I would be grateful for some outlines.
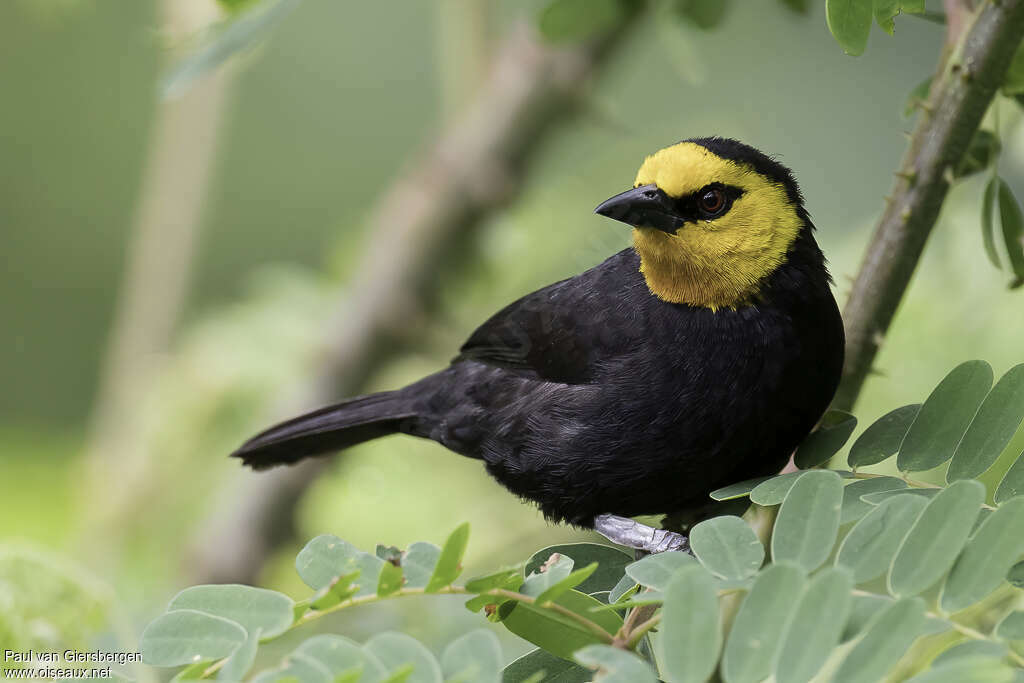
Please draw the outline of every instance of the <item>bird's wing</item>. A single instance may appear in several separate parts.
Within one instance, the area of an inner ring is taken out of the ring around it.
[[[642,283],[630,256],[623,252],[578,276],[558,282],[527,295],[505,307],[480,326],[462,347],[455,361],[474,360],[531,374],[542,380],[574,384],[585,383],[593,377],[596,367],[602,360],[618,354],[630,344],[623,334],[630,307],[627,300],[636,295],[636,280]],[[640,333],[634,324],[629,332]]]

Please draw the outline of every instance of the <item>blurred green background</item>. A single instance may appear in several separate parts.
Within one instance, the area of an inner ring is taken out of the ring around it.
[[[316,372],[325,321],[373,235],[363,230],[367,213],[399,171],[414,159],[472,96],[494,47],[516,21],[534,19],[539,1],[455,0],[361,3],[303,0],[253,49],[193,87],[217,87],[225,105],[213,135],[172,141],[187,155],[190,144],[211,152],[182,305],[164,350],[147,359],[144,393],[114,420],[137,432],[127,465],[95,450],[96,402],[160,120],[161,73],[189,50],[195,33],[169,27],[166,8],[154,0],[7,1],[0,4],[0,226],[5,267],[0,270],[0,464],[0,541],[9,557],[33,557],[82,591],[64,616],[20,588],[0,581],[0,604],[10,608],[6,638],[28,623],[32,638],[100,640],[128,649],[143,623],[192,579],[188,561],[224,489],[251,475],[224,457],[243,438],[275,417],[289,392]],[[374,374],[369,388],[394,387],[444,365],[477,323],[517,296],[588,267],[628,244],[628,231],[591,213],[596,203],[628,187],[644,155],[685,137],[717,134],[735,137],[773,154],[793,169],[802,186],[843,302],[905,146],[904,99],[937,63],[944,28],[915,18],[899,18],[895,38],[875,29],[864,57],[846,57],[825,28],[823,2],[802,16],[773,1],[734,3],[721,26],[706,32],[656,13],[646,16],[528,166],[523,191],[437,269],[439,294],[421,342]],[[334,461],[299,506],[297,535],[261,570],[262,584],[299,595],[291,561],[305,539],[332,532],[364,548],[423,540],[438,542],[461,520],[473,522],[467,572],[515,560],[547,544],[591,535],[551,525],[489,480],[480,466],[432,444],[399,436],[354,449]],[[983,357],[1000,373],[1023,359],[1024,300],[984,258],[977,218],[981,178],[956,185],[856,412],[864,424],[893,407],[920,400],[954,364]],[[436,647],[480,621],[455,600],[435,597],[417,603],[374,607],[328,625],[358,639],[384,627],[405,630]],[[1004,102],[999,114],[1004,147],[1000,172],[1024,196],[1024,130],[1018,110]],[[171,205],[180,200],[174,183],[151,190]],[[509,657],[525,648],[504,636]],[[439,609],[447,616],[440,625],[424,615]],[[111,498],[130,502],[106,516]],[[169,0],[184,6],[207,0]]]

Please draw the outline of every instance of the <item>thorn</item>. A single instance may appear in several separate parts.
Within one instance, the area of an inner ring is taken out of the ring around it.
[[[956,179],[951,166],[946,166],[943,171],[943,179],[947,184],[952,185]]]

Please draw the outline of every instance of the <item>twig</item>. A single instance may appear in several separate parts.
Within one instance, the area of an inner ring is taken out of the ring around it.
[[[833,405],[846,410],[852,408],[907,287],[949,189],[947,169],[955,168],[962,158],[1008,68],[1011,59],[1024,34],[1024,0],[983,1],[972,21],[958,34],[950,7],[961,3],[947,2],[950,39],[926,104],[931,113],[920,115],[887,205],[878,224],[843,312],[847,338],[847,350],[843,378]]]

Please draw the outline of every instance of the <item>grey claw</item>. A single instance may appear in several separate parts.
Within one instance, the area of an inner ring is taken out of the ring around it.
[[[653,554],[662,552],[675,551],[690,552],[688,537],[663,529],[656,529],[627,518],[609,514],[602,514],[594,518],[594,527],[596,531],[614,543]]]

